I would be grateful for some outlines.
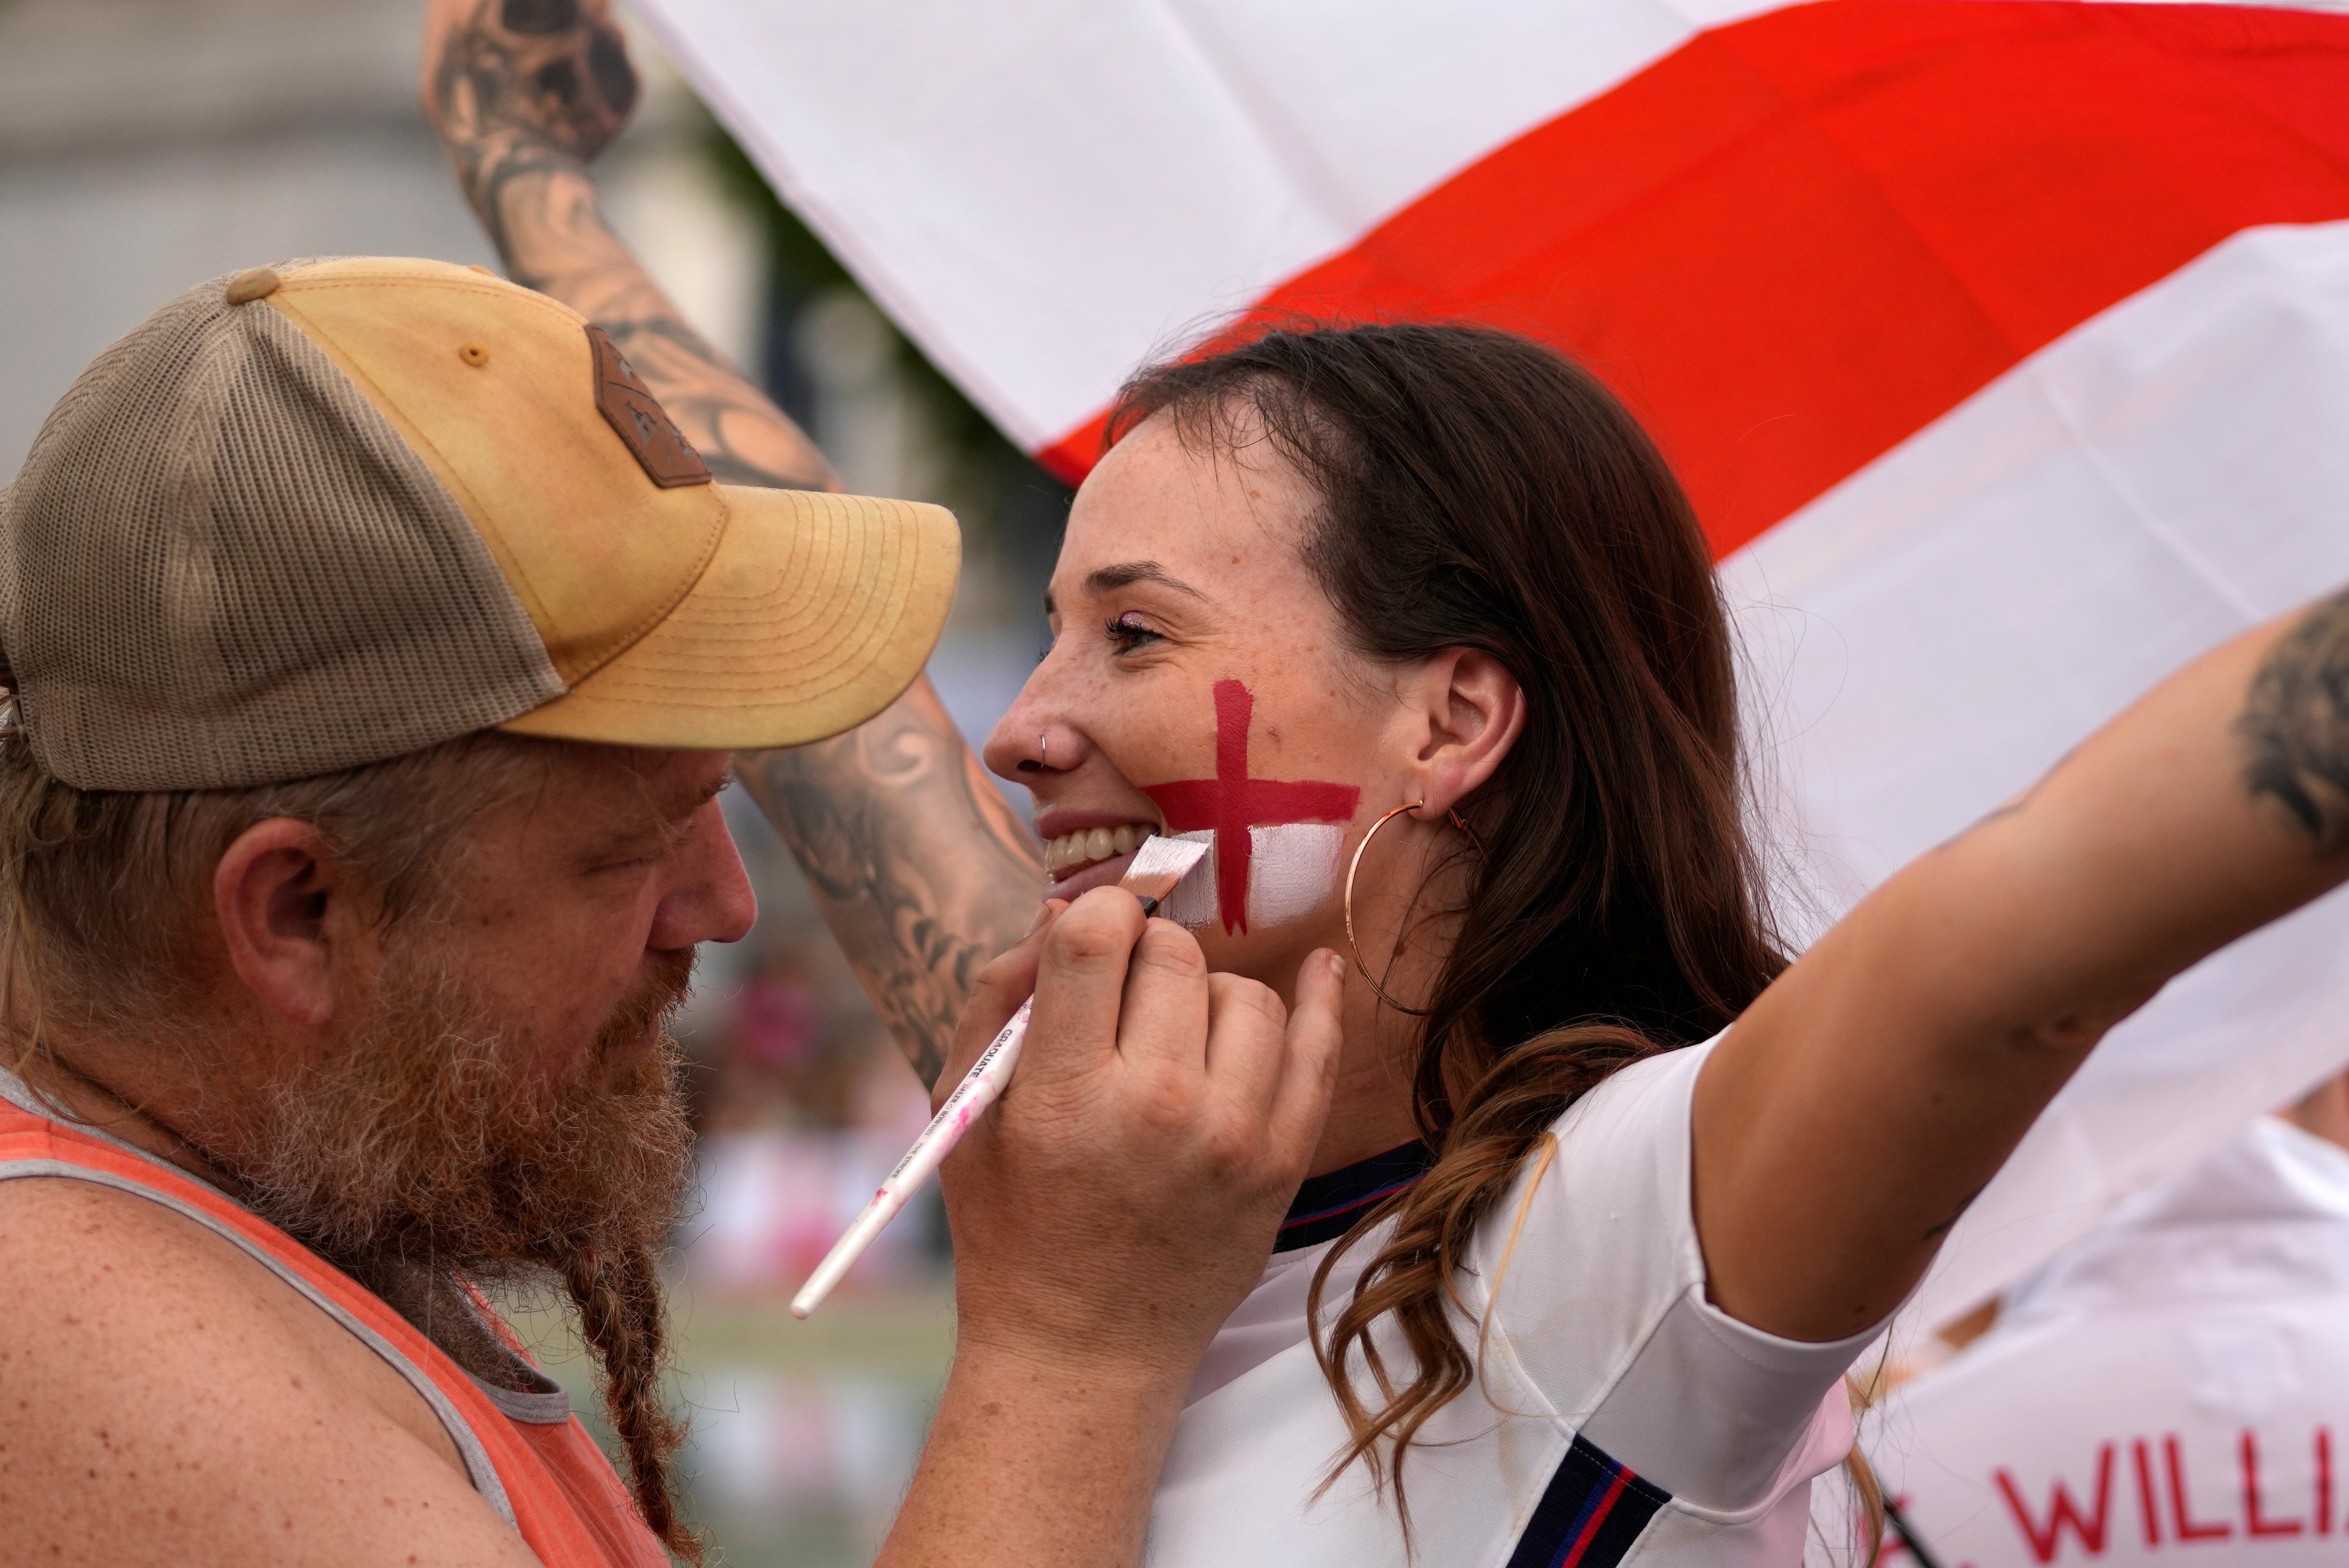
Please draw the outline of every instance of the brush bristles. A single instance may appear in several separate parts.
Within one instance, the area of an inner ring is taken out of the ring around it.
[[[1203,861],[1209,846],[1206,841],[1155,835],[1145,841],[1137,850],[1119,884],[1153,905],[1171,893],[1181,880]]]

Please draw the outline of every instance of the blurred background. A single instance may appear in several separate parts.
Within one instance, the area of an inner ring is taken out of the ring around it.
[[[730,793],[726,804],[761,901],[760,923],[744,943],[708,951],[685,1026],[702,1133],[699,1194],[677,1253],[680,1393],[694,1415],[695,1501],[725,1561],[747,1568],[823,1568],[866,1562],[910,1475],[951,1345],[950,1258],[936,1203],[895,1224],[814,1322],[793,1324],[781,1305],[926,1119],[926,1099],[824,932],[794,865],[746,799]],[[52,403],[99,350],[170,297],[208,277],[291,256],[402,253],[496,265],[416,103],[421,0],[0,0],[0,475],[14,475]],[[966,573],[932,675],[964,732],[978,741],[1009,704],[1042,644],[1041,596],[1069,493],[1009,445],[904,342],[813,237],[784,211],[640,33],[634,41],[647,92],[629,132],[598,169],[609,217],[690,319],[808,428],[853,490],[947,504],[965,528]],[[592,1410],[591,1375],[554,1314],[524,1315],[583,1413]]]

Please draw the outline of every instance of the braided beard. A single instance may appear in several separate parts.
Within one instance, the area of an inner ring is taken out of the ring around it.
[[[667,954],[649,981],[614,1010],[574,1075],[554,1081],[531,1065],[527,1030],[502,1024],[488,998],[441,955],[399,954],[388,964],[373,1013],[355,1025],[339,1057],[280,1086],[234,1141],[242,1152],[229,1160],[254,1211],[363,1282],[420,1267],[437,1276],[492,1280],[559,1279],[600,1365],[602,1403],[627,1453],[636,1501],[654,1534],[697,1561],[699,1542],[678,1520],[667,1460],[685,1434],[660,1398],[667,1355],[664,1289],[657,1264],[686,1191],[693,1141],[678,1078],[682,1057],[664,1027],[689,985],[692,952]]]

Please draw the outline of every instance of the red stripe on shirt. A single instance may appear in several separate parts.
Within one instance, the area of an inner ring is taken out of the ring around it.
[[[1628,1482],[1628,1471],[1619,1467],[1608,1489],[1593,1510],[1569,1550],[1560,1558],[1558,1568],[1577,1568],[1588,1547],[1608,1518]]]

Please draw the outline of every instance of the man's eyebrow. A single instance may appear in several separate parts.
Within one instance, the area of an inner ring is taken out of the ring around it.
[[[1098,569],[1087,576],[1086,584],[1088,591],[1094,593],[1104,593],[1136,583],[1148,582],[1201,599],[1206,598],[1199,590],[1168,573],[1155,562],[1143,561],[1117,564]]]
[[[691,818],[734,782],[734,776],[730,768],[714,781],[698,788],[688,796],[669,797],[669,801],[656,805],[659,829],[664,834],[675,835],[685,830]]]
[[[730,766],[712,782],[698,789],[677,814],[679,818],[689,817],[721,794],[736,781]]]

